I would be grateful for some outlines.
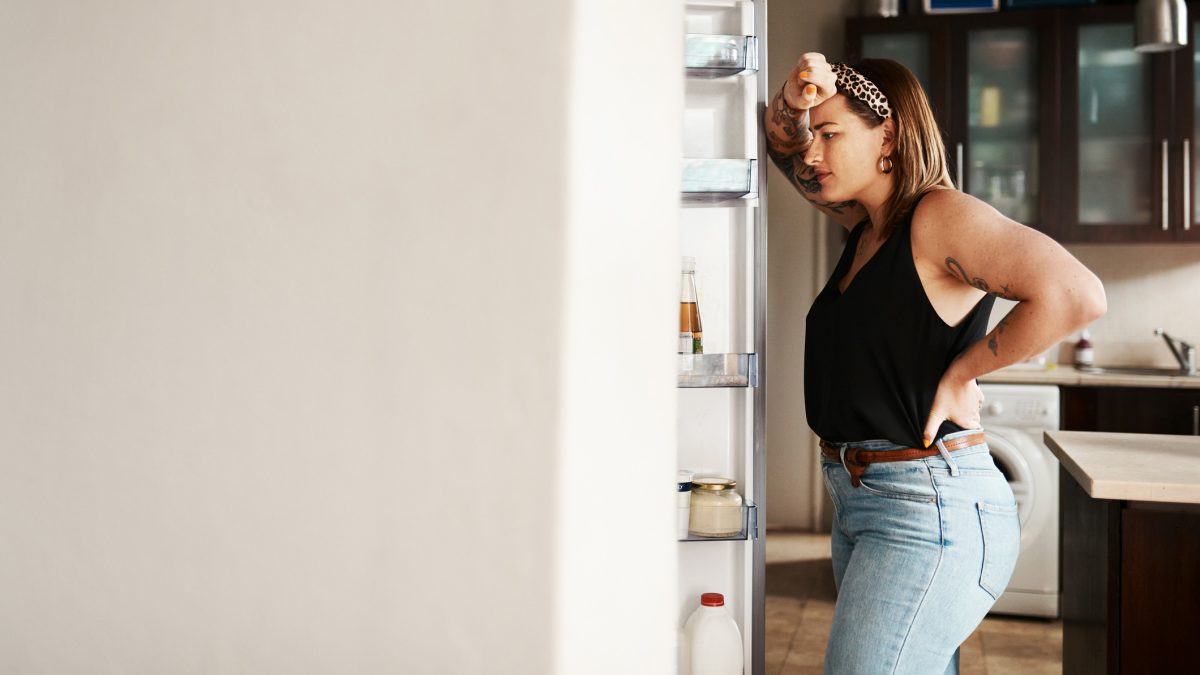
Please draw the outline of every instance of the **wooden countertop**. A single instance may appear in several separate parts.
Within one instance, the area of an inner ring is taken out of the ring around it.
[[[1200,504],[1200,436],[1191,436],[1067,431],[1046,431],[1044,435],[1047,446],[1069,473],[1090,496],[1097,499],[1130,500],[1184,504]]]
[[[1157,388],[1200,388],[1200,377],[1153,375],[1103,374],[1079,372],[1070,366],[1061,366],[1050,370],[1013,367],[1002,369],[978,378],[979,383],[1047,384],[1092,387],[1134,387]]]

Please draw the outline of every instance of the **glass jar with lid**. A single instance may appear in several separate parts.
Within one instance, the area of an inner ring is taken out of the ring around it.
[[[733,479],[709,477],[707,478],[695,478],[692,482],[692,490],[690,510],[689,534],[702,537],[734,537],[742,532],[742,497],[735,491],[736,483]]]

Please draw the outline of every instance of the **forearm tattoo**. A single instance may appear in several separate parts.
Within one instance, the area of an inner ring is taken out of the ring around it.
[[[772,160],[803,196],[816,206],[836,217],[862,209],[857,201],[823,201],[816,197],[821,191],[821,184],[816,180],[814,168],[804,162],[804,154],[813,142],[813,136],[809,127],[809,111],[793,109],[785,103],[782,86],[769,105],[769,122],[766,126],[768,153]]]
[[[946,257],[945,263],[952,273],[960,277],[965,283],[985,292],[1012,301],[1017,301],[1018,299],[1011,291],[1008,284],[1002,284],[999,290],[992,290],[988,282],[980,277],[970,277],[961,264],[954,257]]]
[[[772,157],[775,163],[794,186],[800,191],[803,196],[815,205],[823,208],[836,215],[840,215],[849,211],[860,208],[859,204],[856,200],[838,201],[823,201],[816,197],[821,191],[821,184],[815,178],[815,171],[812,166],[806,164],[799,155],[784,157]]]
[[[813,137],[808,127],[809,110],[796,110],[787,105],[781,88],[778,94],[773,98],[769,108],[771,125],[767,125],[768,148],[771,155],[780,158],[800,152],[810,145]]]
[[[1008,325],[1009,317],[1007,314],[998,323],[987,343],[994,356],[998,356],[998,337],[1002,334]]]

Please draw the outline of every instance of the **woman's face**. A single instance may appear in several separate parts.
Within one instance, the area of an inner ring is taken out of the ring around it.
[[[810,126],[815,140],[805,155],[804,161],[813,167],[821,187],[821,198],[825,201],[844,201],[855,199],[885,175],[878,170],[879,159],[890,153],[890,143],[885,143],[885,134],[890,127],[890,120],[871,129],[860,117],[849,110],[844,94],[837,94],[810,110]]]

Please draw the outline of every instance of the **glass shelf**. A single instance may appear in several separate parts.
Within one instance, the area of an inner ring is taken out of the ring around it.
[[[684,159],[682,169],[682,197],[685,202],[696,202],[713,203],[738,199],[757,198],[758,182],[757,161],[753,159]]]
[[[753,36],[745,36],[698,34],[686,34],[685,64],[688,75],[703,77],[723,77],[756,72],[758,68],[758,59],[757,38]]]
[[[757,371],[757,354],[679,354],[678,388],[757,387],[758,382]]]
[[[741,508],[742,512],[741,531],[734,535],[722,537],[712,537],[695,535],[689,532],[686,538],[678,538],[679,542],[716,541],[744,541],[750,539],[757,539],[757,509],[754,503],[744,503]]]

